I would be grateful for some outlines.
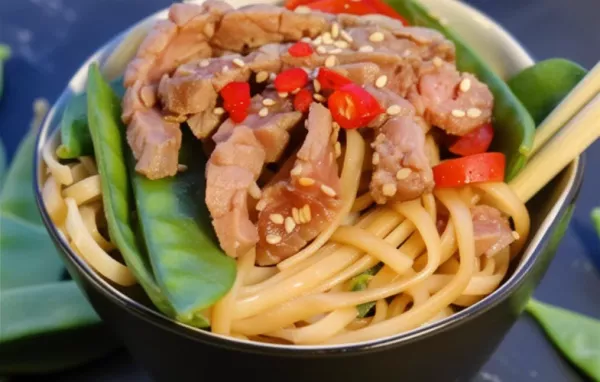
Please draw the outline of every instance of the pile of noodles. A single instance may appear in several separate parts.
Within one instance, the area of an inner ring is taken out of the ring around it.
[[[472,305],[497,289],[507,275],[510,262],[521,250],[529,234],[530,224],[528,210],[506,183],[478,184],[457,189],[439,189],[416,200],[396,204],[374,205],[367,189],[361,194],[366,177],[370,177],[369,144],[357,130],[346,130],[344,136],[341,175],[343,207],[341,212],[321,234],[301,251],[273,267],[256,267],[254,249],[238,259],[237,278],[230,292],[210,309],[211,332],[256,341],[286,343],[299,345],[349,343],[386,337],[407,331],[449,316],[460,309]],[[43,200],[53,221],[68,239],[74,251],[101,275],[118,284],[126,286],[134,284],[135,280],[127,268],[117,259],[118,251],[106,237],[99,175],[92,157],[83,157],[68,163],[60,163],[55,156],[56,141],[44,147],[43,157],[48,169],[43,191]],[[476,256],[471,207],[481,203],[495,207],[511,218],[516,240],[511,246],[492,256]],[[351,291],[351,281],[356,276],[380,263],[384,266],[372,277],[365,290]],[[442,234],[438,233],[436,222],[440,205],[449,212],[450,218]],[[372,316],[360,318],[357,314],[357,305],[376,301]],[[439,160],[438,148],[428,134],[427,149],[432,166]]]

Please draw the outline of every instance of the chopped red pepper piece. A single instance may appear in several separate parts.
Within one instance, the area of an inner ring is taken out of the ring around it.
[[[295,109],[303,113],[308,111],[310,106],[312,102],[312,95],[310,91],[306,89],[303,89],[295,95],[293,103]]]
[[[250,85],[246,82],[231,82],[221,89],[220,94],[223,99],[223,108],[228,112],[231,119],[236,123],[242,122],[248,116],[248,109],[251,103],[250,90]]]
[[[353,129],[363,127],[367,125],[376,117],[384,111],[376,99],[366,90],[355,84],[351,83],[342,86],[328,97],[328,106],[332,114],[333,119],[342,127],[348,129]]]
[[[290,0],[285,2],[285,8],[286,8],[290,10],[294,10],[296,7],[301,6],[305,6],[315,1],[316,0]]]
[[[505,157],[502,153],[494,152],[487,152],[444,161],[433,167],[433,174],[436,188],[449,188],[458,187],[473,183],[488,182],[500,182],[504,181],[505,173]]]
[[[313,52],[311,45],[305,42],[299,41],[301,42],[297,42],[291,46],[288,50],[289,54],[294,57],[303,57],[310,56]]]
[[[308,75],[303,69],[299,68],[292,68],[284,71],[278,74],[274,81],[274,86],[278,92],[292,92],[298,89],[302,88],[307,84],[308,80]]]
[[[288,0],[285,5],[286,8],[292,10],[299,6],[306,6],[312,9],[335,14],[343,13],[356,15],[375,14],[380,14],[399,20],[405,25],[409,25],[406,19],[399,14],[395,9],[383,1],[381,0]]]
[[[491,123],[486,123],[467,134],[459,138],[449,147],[449,151],[454,154],[462,156],[465,156],[482,153],[487,151],[494,137],[494,130]]]
[[[320,84],[322,89],[331,90],[337,90],[342,86],[353,82],[348,78],[330,69],[324,68],[319,68],[317,79]]]

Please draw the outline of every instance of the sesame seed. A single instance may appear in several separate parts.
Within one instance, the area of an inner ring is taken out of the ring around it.
[[[292,208],[292,215],[293,219],[296,224],[300,224],[301,223],[299,211],[296,207]]]
[[[378,88],[382,88],[386,86],[388,80],[387,76],[383,75],[379,77],[378,77],[375,83],[376,87]]]
[[[326,98],[320,94],[316,93],[314,94],[313,95],[313,96],[316,101],[323,102],[327,99]]]
[[[254,182],[249,186],[248,191],[251,197],[255,199],[260,199],[262,195],[262,192],[256,183],[257,182]]]
[[[256,81],[257,83],[261,83],[265,81],[269,78],[269,73],[265,71],[261,71],[256,74]]]
[[[302,171],[302,167],[301,164],[297,164],[290,172],[290,173],[292,176],[296,176],[300,175]]]
[[[311,178],[303,177],[299,179],[299,184],[303,186],[310,186],[314,184],[315,182],[315,180]]]
[[[302,209],[303,214],[306,221],[306,222],[310,222],[311,218],[311,210],[308,204],[305,204]]]
[[[222,107],[216,107],[213,111],[214,114],[217,115],[222,115],[226,112],[225,111]]]
[[[322,184],[320,188],[323,193],[331,197],[335,197],[337,195],[335,191],[335,190],[330,187]]]
[[[327,48],[326,50],[325,46],[319,45],[321,46],[318,46],[316,50],[317,50],[317,52],[321,54],[326,54],[327,52]]]
[[[322,35],[322,39],[324,44],[332,44],[333,42],[333,40],[331,34],[328,32],[324,32]]]
[[[467,116],[470,118],[478,118],[480,115],[481,117],[482,112],[479,108],[469,108],[467,111]]]
[[[322,38],[323,37],[319,36],[313,40],[313,44],[317,45],[321,45],[322,43]]]
[[[349,33],[344,30],[341,30],[340,34],[342,38],[346,41],[350,43],[353,42],[353,39]]]
[[[338,38],[340,30],[339,24],[335,22],[332,25],[331,32],[331,36],[334,38]]]
[[[336,41],[334,44],[336,47],[344,49],[349,47],[349,46],[348,42],[341,40],[340,41]]]
[[[285,230],[288,234],[292,232],[295,228],[296,226],[296,222],[295,224],[294,219],[288,216],[288,217],[285,218],[285,223],[284,221],[285,226]]]
[[[202,59],[204,60],[201,60],[199,64],[201,68],[202,67],[206,67],[209,66],[210,62],[210,61],[206,59]]]
[[[515,240],[519,240],[520,238],[520,236],[518,232],[516,231],[512,231],[512,235]]]
[[[262,104],[266,106],[271,106],[275,105],[275,101],[273,99],[269,98],[265,98],[264,100],[263,98]]]
[[[397,189],[396,185],[389,183],[390,184],[385,184],[382,188],[382,192],[384,196],[386,196],[391,197],[395,195],[397,191]]]
[[[341,156],[341,146],[340,142],[336,142],[334,148],[335,146],[335,150],[336,158],[337,158]]]
[[[299,6],[294,9],[294,12],[302,14],[307,14],[311,12],[311,9],[309,7],[305,6]]]
[[[279,92],[278,95],[280,98],[286,98],[288,95],[288,93],[286,92]]]
[[[372,159],[372,164],[374,165],[378,165],[380,161],[380,158],[378,153],[377,152],[373,154]]]
[[[321,85],[320,83],[316,78],[313,82],[313,86],[315,91],[318,92],[321,90]]]
[[[264,200],[260,200],[256,205],[256,207],[255,207],[257,211],[263,211],[266,206],[266,201]]]
[[[307,220],[303,210],[301,207],[299,210],[298,208],[298,224],[303,224],[308,222],[308,220]]]
[[[360,52],[373,52],[374,50],[374,48],[372,46],[368,45],[363,45],[365,46],[361,46],[359,49]]]
[[[462,92],[467,92],[471,87],[471,80],[467,78],[464,78],[460,83],[459,87]]]
[[[434,66],[439,67],[441,67],[443,63],[443,60],[439,57],[435,56],[437,57],[434,57],[432,63],[433,61]]]
[[[396,173],[396,179],[398,180],[402,180],[408,178],[412,172],[413,171],[409,168],[403,168]]]
[[[343,50],[339,48],[336,48],[332,50],[328,53],[333,54],[337,54],[342,53]]]
[[[332,55],[330,55],[325,61],[325,66],[329,68],[335,66],[337,61],[336,57]]]
[[[279,235],[270,234],[266,236],[266,239],[267,243],[272,244],[276,244],[280,243],[282,239]]]
[[[380,42],[384,40],[384,36],[383,33],[379,32],[375,32],[369,36],[369,40],[372,42]]]
[[[269,113],[269,112],[268,108],[264,107],[259,110],[258,115],[262,117],[266,117]]]
[[[465,116],[466,114],[464,110],[457,109],[453,109],[451,113],[453,117],[461,118]]]
[[[391,116],[393,116],[399,114],[402,110],[401,106],[397,105],[391,105],[386,109],[386,113]]]
[[[274,81],[277,76],[275,73],[270,73],[269,75],[269,79],[272,81]]]
[[[244,61],[243,60],[239,58],[234,58],[232,62],[239,67],[244,67],[245,65]]]
[[[313,41],[312,40],[310,37],[302,37],[300,40],[300,41],[309,43]]]
[[[385,135],[383,133],[379,133],[376,138],[375,141],[375,143],[381,143],[385,141],[386,139]]]
[[[271,214],[269,217],[270,220],[275,224],[283,224],[284,222],[284,217],[280,214]]]
[[[291,93],[295,95],[296,94],[300,92],[301,88],[297,88],[295,89],[291,92]]]
[[[222,69],[222,72],[225,73],[229,71],[229,67],[228,66],[224,66]]]

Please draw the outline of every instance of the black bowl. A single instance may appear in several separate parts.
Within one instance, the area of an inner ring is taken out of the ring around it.
[[[543,276],[569,223],[582,179],[584,163],[581,158],[574,161],[528,204],[532,220],[532,228],[529,243],[507,279],[494,293],[475,304],[445,319],[403,334],[383,339],[346,346],[289,346],[262,344],[227,338],[180,324],[159,313],[147,299],[139,287],[123,289],[109,283],[97,274],[72,251],[62,235],[53,224],[43,204],[40,191],[44,172],[40,149],[52,138],[67,99],[84,85],[87,65],[92,60],[102,61],[123,39],[123,33],[97,52],[79,71],[49,113],[39,134],[37,144],[35,185],[38,206],[45,224],[69,271],[102,319],[120,337],[135,359],[156,379],[162,381],[192,381],[206,377],[259,379],[263,381],[367,381],[402,380],[414,382],[425,381],[466,381],[473,377],[491,355],[522,312],[526,303]],[[492,33],[499,46],[488,58],[501,53],[510,56],[503,67],[495,60],[495,66],[502,74],[527,66],[529,57],[507,33],[480,13],[462,4],[447,2],[466,15],[464,19],[472,23],[488,23],[494,27],[482,34]],[[124,58],[131,55],[142,34],[139,30],[127,38],[128,45],[117,59],[113,56],[110,71],[115,75]],[[164,12],[152,16],[141,23],[143,30],[152,19],[164,16]],[[511,61],[510,54],[518,57]]]

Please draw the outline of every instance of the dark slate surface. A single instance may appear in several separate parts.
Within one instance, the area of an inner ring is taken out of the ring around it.
[[[33,100],[38,97],[45,97],[51,102],[56,98],[73,72],[87,56],[116,33],[149,14],[170,4],[167,0],[1,0],[0,4],[0,40],[12,46],[15,56],[6,66],[6,87],[5,98],[0,104],[0,135],[11,156],[31,117]],[[578,62],[589,69],[600,59],[600,25],[597,21],[600,5],[599,0],[503,0],[470,0],[468,2],[499,21],[538,59],[564,57]],[[600,203],[598,192],[600,182],[595,166],[600,165],[600,143],[596,143],[587,153],[586,177],[573,221],[550,269],[536,293],[537,298],[600,318],[600,302],[597,292],[600,288],[600,242],[594,232],[589,219],[589,210]],[[523,382],[527,381],[558,382],[584,381],[583,377],[558,356],[533,321],[524,315],[506,338],[495,355],[476,378],[476,382]],[[64,373],[20,380],[73,381],[149,381],[148,377],[131,359],[125,350],[99,361]]]

